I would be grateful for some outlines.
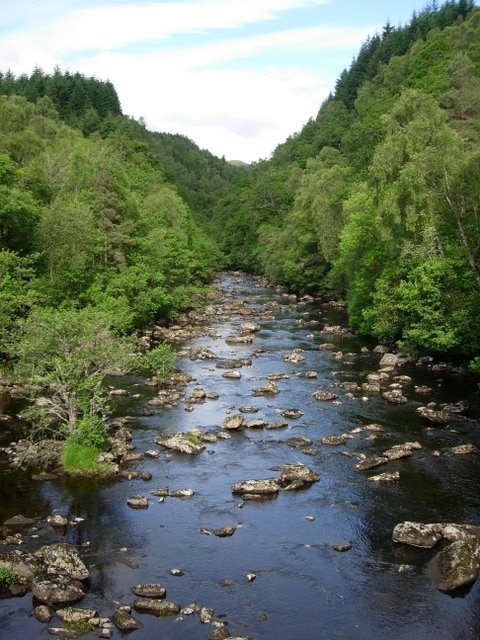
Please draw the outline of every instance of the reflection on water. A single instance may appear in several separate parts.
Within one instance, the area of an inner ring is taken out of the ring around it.
[[[175,410],[157,410],[153,416],[142,416],[142,409],[153,392],[133,377],[114,380],[140,398],[119,399],[118,413],[133,416],[134,444],[139,452],[154,448],[154,435],[197,428],[215,431],[225,417],[252,403],[260,409],[256,415],[270,422],[279,419],[284,408],[300,408],[304,413],[281,430],[247,430],[211,444],[194,459],[163,451],[157,459],[146,458],[137,468],[153,473],[151,482],[75,483],[63,480],[32,484],[21,474],[12,482],[6,469],[1,471],[3,514],[23,513],[40,519],[54,509],[85,520],[69,532],[66,540],[90,549],[81,551],[91,571],[90,592],[81,606],[92,606],[108,617],[118,603],[132,603],[131,585],[143,582],[160,582],[167,587],[167,598],[185,606],[193,602],[215,609],[216,616],[227,621],[232,634],[268,640],[318,639],[347,640],[413,639],[472,640],[478,637],[479,586],[454,599],[433,589],[426,564],[432,553],[391,544],[393,525],[402,520],[478,522],[480,514],[478,492],[479,456],[455,456],[445,451],[453,445],[471,441],[480,447],[477,388],[468,378],[409,367],[401,370],[415,379],[404,391],[413,402],[400,406],[389,405],[379,397],[349,398],[338,384],[344,381],[362,381],[378,367],[378,356],[359,352],[363,346],[373,346],[359,339],[321,335],[323,324],[340,324],[339,312],[311,305],[294,307],[250,278],[228,276],[222,282],[228,302],[245,297],[256,308],[274,299],[283,305],[271,311],[277,319],[260,321],[261,329],[251,346],[227,345],[224,339],[246,320],[221,308],[213,329],[221,335],[217,339],[206,336],[192,341],[189,346],[206,346],[222,359],[252,357],[252,367],[243,367],[241,380],[222,379],[223,370],[215,367],[217,360],[180,360],[182,370],[195,377],[186,394],[195,386],[219,393],[219,400],[209,400],[187,413],[181,404]],[[302,492],[281,492],[277,498],[258,503],[242,501],[231,493],[232,482],[276,476],[280,465],[298,460],[320,474],[320,481]],[[355,470],[356,459],[340,453],[350,451],[379,454],[391,445],[417,439],[423,447],[410,458],[390,462],[379,471],[400,471],[400,482],[386,487],[367,480],[374,473]],[[431,400],[453,402],[470,399],[469,420],[429,431],[414,409],[426,399],[415,394],[413,384],[432,387]],[[0,615],[7,620],[0,637],[47,638],[46,628],[30,617],[31,595],[22,599],[0,601]],[[205,639],[212,630],[192,615],[181,622],[138,615],[145,627],[134,638]],[[148,510],[134,511],[125,504],[128,496],[144,494],[159,486],[194,489],[195,495],[187,499],[167,498],[162,504],[151,495]],[[375,421],[385,428],[373,441],[365,431],[354,433],[343,447],[322,446],[321,437],[342,434]],[[271,373],[286,373],[290,378],[278,380],[279,395],[252,397],[252,389],[265,383]],[[319,453],[312,456],[286,444],[294,436],[309,438]],[[319,388],[333,388],[339,396],[339,403],[318,402],[311,393]],[[228,538],[205,535],[199,531],[237,524],[236,534]],[[317,347],[327,340],[348,355],[339,361]],[[294,364],[284,361],[281,354],[302,348],[305,361]],[[309,368],[319,372],[316,380],[296,376]],[[352,542],[351,550],[339,554],[332,546]],[[173,567],[184,570],[181,578],[169,574]],[[45,524],[41,540],[54,536]],[[258,577],[251,583],[244,579],[252,571]]]

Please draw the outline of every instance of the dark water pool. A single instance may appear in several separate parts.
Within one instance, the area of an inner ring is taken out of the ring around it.
[[[228,313],[221,303],[211,327],[221,336],[194,339],[188,346],[206,346],[220,358],[252,357],[252,367],[243,367],[241,380],[224,380],[215,360],[180,359],[181,370],[196,377],[186,391],[199,387],[219,394],[218,400],[208,400],[187,413],[182,403],[174,410],[157,410],[153,416],[141,416],[146,401],[154,392],[134,377],[114,381],[132,394],[118,401],[117,413],[131,416],[136,450],[158,448],[152,441],[157,434],[188,430],[194,427],[216,432],[223,419],[245,405],[258,405],[256,416],[271,422],[280,419],[282,409],[296,407],[305,413],[282,430],[246,430],[208,445],[204,452],[193,458],[163,451],[158,459],[145,459],[136,467],[152,473],[152,481],[120,481],[103,484],[62,480],[34,482],[25,474],[0,467],[2,519],[19,512],[39,519],[38,537],[25,543],[29,548],[52,540],[52,533],[42,519],[55,509],[68,516],[85,518],[65,539],[75,544],[93,543],[82,555],[91,572],[89,594],[80,606],[93,606],[101,615],[110,616],[119,603],[132,603],[131,585],[158,581],[167,588],[167,598],[185,606],[193,602],[214,609],[216,616],[228,623],[231,634],[266,640],[325,639],[338,640],[472,640],[480,637],[480,585],[452,597],[433,588],[426,563],[433,553],[392,544],[392,529],[400,520],[480,522],[479,455],[452,455],[449,447],[469,442],[480,446],[478,387],[469,377],[403,366],[400,373],[412,376],[414,381],[404,389],[410,403],[396,407],[377,397],[349,397],[339,385],[344,380],[362,381],[378,367],[379,355],[360,352],[365,343],[357,339],[321,335],[322,326],[340,321],[336,312],[313,305],[295,306],[248,277],[230,275],[221,280],[227,302],[244,297],[258,312],[271,299],[282,304],[271,311],[275,319],[257,319],[262,327],[251,346],[227,346],[224,337],[235,332],[246,318]],[[231,492],[232,482],[276,476],[279,466],[298,460],[320,474],[320,481],[300,492],[282,492],[273,500],[245,503]],[[0,600],[0,638],[48,638],[47,628],[33,618],[31,594],[23,598]],[[135,614],[145,627],[131,635],[136,639],[205,640],[213,630],[194,614],[179,621]],[[431,399],[440,402],[470,401],[466,420],[430,430],[415,409]],[[418,440],[423,447],[408,458],[391,462],[378,469],[362,472],[355,469],[356,459],[341,452],[375,454],[406,440]],[[188,499],[167,498],[161,504],[151,495],[148,510],[132,510],[126,505],[127,496],[146,494],[158,486],[194,489],[195,495]],[[356,434],[343,446],[331,447],[320,444],[321,437],[349,432],[373,422],[385,427],[375,440],[368,439],[366,430]],[[278,380],[279,394],[268,397],[252,397],[252,388],[264,385],[271,373],[286,373],[290,378]],[[295,436],[309,438],[319,453],[310,456],[285,442]],[[383,486],[367,479],[376,473],[399,470],[400,482]],[[337,403],[318,402],[311,394],[317,388],[333,389],[340,395]],[[235,535],[224,539],[199,532],[237,524]],[[327,339],[346,354],[340,361],[318,348]],[[306,360],[295,364],[283,361],[282,354],[301,348]],[[428,384],[433,390],[427,398],[415,392],[413,386]],[[318,371],[317,379],[304,379],[295,374],[310,369]],[[340,554],[333,545],[351,543],[351,549]],[[171,576],[171,568],[182,568],[184,576]],[[257,576],[251,583],[244,578],[250,572]]]

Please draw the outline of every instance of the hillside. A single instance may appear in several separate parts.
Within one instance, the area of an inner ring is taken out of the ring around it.
[[[480,345],[480,332],[476,318],[480,300],[480,228],[478,222],[480,191],[477,175],[480,164],[480,11],[470,2],[447,2],[440,7],[433,5],[413,17],[408,25],[396,27],[387,24],[382,33],[369,38],[348,70],[341,74],[331,95],[302,130],[278,146],[270,160],[257,163],[216,208],[211,224],[231,265],[264,274],[298,292],[324,291],[346,300],[351,323],[361,332],[395,342],[410,350],[425,349],[438,353],[475,356]]]

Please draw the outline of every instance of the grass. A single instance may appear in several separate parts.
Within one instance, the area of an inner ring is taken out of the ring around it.
[[[62,463],[65,470],[69,475],[86,476],[104,476],[109,474],[110,470],[108,464],[98,462],[99,450],[95,447],[89,444],[81,444],[72,440],[67,440],[64,446],[62,458]]]

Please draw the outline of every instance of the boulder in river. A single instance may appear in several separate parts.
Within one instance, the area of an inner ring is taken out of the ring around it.
[[[430,560],[429,565],[432,580],[435,587],[441,591],[450,592],[474,582],[478,576],[480,563],[480,540],[474,536],[469,536],[467,538],[453,542],[443,549]]]
[[[156,598],[138,598],[133,604],[133,608],[140,612],[146,613],[160,617],[164,617],[178,614],[181,609],[180,605],[174,602]]]
[[[200,442],[198,437],[190,436],[184,433],[177,433],[164,436],[163,435],[157,436],[154,440],[155,443],[166,448],[182,453],[193,455],[200,454],[206,447]]]
[[[89,575],[89,571],[79,556],[76,548],[72,545],[64,543],[56,543],[43,546],[33,554],[46,566],[48,574],[56,573],[64,575],[77,580],[85,580]]]
[[[407,397],[402,394],[401,389],[392,389],[382,393],[382,397],[389,402],[393,404],[404,404],[408,402]]]
[[[440,523],[425,524],[420,522],[406,521],[396,525],[393,531],[392,538],[394,542],[401,543],[422,548],[433,548],[442,538],[442,530],[444,525]]]
[[[319,480],[320,478],[319,474],[310,469],[302,463],[296,462],[297,463],[285,464],[280,469],[280,483],[283,488],[287,490],[294,490],[308,487]]]
[[[256,494],[260,495],[277,494],[280,488],[279,480],[276,478],[268,478],[261,480],[248,480],[241,482],[234,483],[232,486],[232,493],[237,494]]]
[[[379,466],[388,462],[387,458],[383,456],[372,456],[370,457],[366,457],[359,462],[355,465],[356,469],[361,470],[367,470]]]
[[[321,389],[317,389],[312,395],[318,400],[327,401],[332,401],[338,398],[338,395],[330,391]]]
[[[122,631],[126,632],[136,630],[143,628],[143,624],[139,621],[134,618],[129,612],[119,607],[113,614],[112,618],[117,627]]]
[[[223,429],[230,430],[236,430],[240,429],[244,426],[245,422],[243,415],[239,414],[232,415],[234,416],[229,416],[222,421],[221,426]]]
[[[132,593],[133,593],[137,596],[144,598],[164,598],[166,595],[166,591],[165,587],[159,584],[155,583],[145,583],[134,585],[131,589]]]
[[[84,598],[86,589],[80,581],[64,575],[58,575],[54,577],[35,578],[32,584],[32,594],[40,602],[51,605],[74,603]]]
[[[442,409],[435,409],[430,407],[422,406],[417,408],[417,411],[422,417],[429,422],[436,424],[445,425],[449,423],[452,417],[450,413]]]
[[[278,393],[278,387],[274,381],[270,381],[263,386],[255,388],[252,391],[253,395],[274,395]]]

